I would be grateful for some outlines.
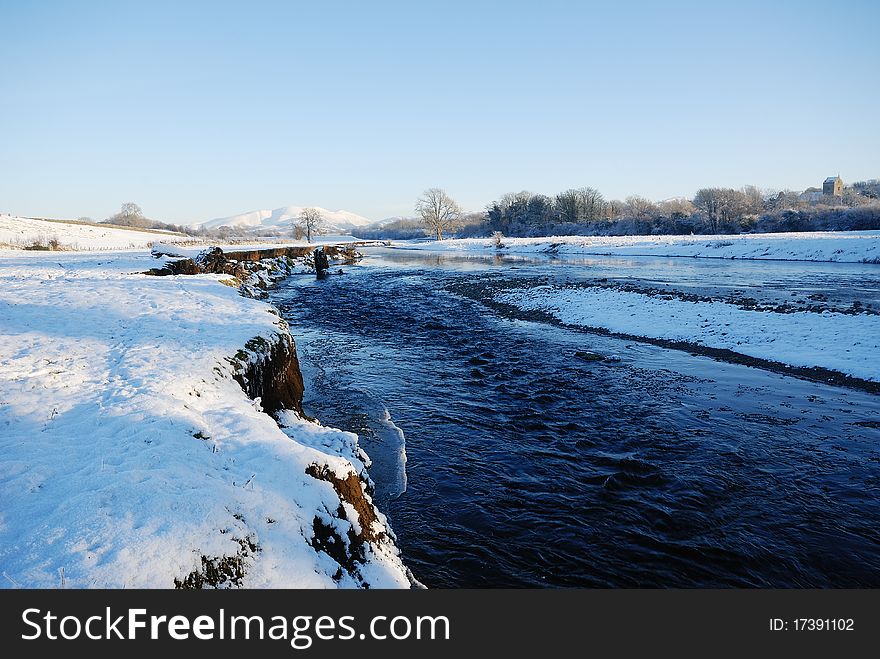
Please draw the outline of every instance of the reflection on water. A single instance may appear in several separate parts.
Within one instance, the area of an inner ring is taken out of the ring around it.
[[[291,324],[307,374],[307,409],[326,423],[358,432],[372,459],[378,504],[388,513],[408,565],[427,586],[880,586],[880,398],[859,392],[833,388],[654,347],[542,325],[502,320],[475,302],[446,293],[444,285],[481,269],[512,277],[537,274],[574,279],[606,272],[621,276],[629,268],[670,280],[696,280],[692,260],[590,260],[579,264],[405,253],[383,250],[343,275],[320,281],[294,277],[277,291],[275,300]],[[748,279],[741,264],[723,264],[702,277],[713,287],[727,279]],[[382,424],[386,410],[405,436],[407,484],[400,497],[401,437]],[[758,279],[778,281],[797,278],[794,270],[780,267]],[[584,350],[619,357],[601,362],[583,358]],[[800,280],[821,279],[807,267],[800,270]],[[833,275],[839,283],[852,275],[845,269]]]

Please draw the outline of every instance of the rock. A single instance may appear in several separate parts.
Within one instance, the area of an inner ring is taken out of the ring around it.
[[[314,251],[314,261],[316,274],[320,277],[330,268],[327,254],[323,248],[319,248]]]
[[[153,268],[145,272],[144,274],[156,276],[181,275],[189,275],[200,274],[201,270],[197,264],[190,258],[176,259],[178,260],[168,261],[163,268]]]

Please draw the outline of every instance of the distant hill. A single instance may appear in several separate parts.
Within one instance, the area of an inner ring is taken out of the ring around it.
[[[216,229],[224,226],[238,229],[253,230],[285,228],[290,227],[292,220],[300,215],[304,207],[296,206],[287,206],[271,210],[257,210],[226,217],[217,218],[198,224],[199,228],[210,229]],[[351,212],[343,210],[332,211],[318,207],[314,207],[322,214],[327,224],[327,229],[342,232],[371,225],[374,221]]]
[[[402,215],[398,216],[392,216],[372,223],[372,226],[377,228],[386,226],[397,223],[402,223],[410,221],[415,222],[420,222],[419,218],[415,216],[405,216]]]

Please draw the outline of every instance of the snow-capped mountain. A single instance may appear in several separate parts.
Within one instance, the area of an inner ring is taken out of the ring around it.
[[[415,216],[408,216],[400,215],[398,216],[393,216],[382,219],[373,223],[373,226],[377,228],[381,228],[393,223],[403,221],[417,221],[420,219]]]
[[[223,226],[245,228],[257,230],[265,228],[277,228],[290,226],[291,221],[299,216],[304,207],[294,206],[288,206],[270,210],[257,210],[226,217],[216,218],[198,225],[202,228],[213,229]],[[326,229],[343,231],[372,224],[372,220],[348,211],[342,210],[332,211],[318,207],[314,207],[321,213],[326,223]]]

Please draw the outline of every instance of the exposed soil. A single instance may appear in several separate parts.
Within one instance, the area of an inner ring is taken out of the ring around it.
[[[225,586],[241,587],[246,570],[246,563],[247,559],[260,551],[259,547],[250,537],[242,539],[235,539],[241,548],[233,556],[201,556],[201,569],[195,570],[182,579],[174,578],[174,588],[179,589],[192,589],[215,588]]]
[[[311,464],[305,472],[314,478],[331,483],[341,501],[351,504],[356,510],[358,519],[348,521],[355,521],[361,530],[357,533],[349,528],[346,539],[341,538],[337,530],[316,516],[313,522],[313,533],[312,545],[316,550],[324,552],[339,564],[341,568],[356,578],[360,578],[358,564],[364,562],[367,542],[379,542],[388,538],[384,532],[376,533],[374,529],[374,523],[379,521],[373,503],[366,498],[363,481],[354,473],[350,473],[344,478],[340,478],[325,465]],[[348,519],[345,508],[340,504],[333,516],[340,519]],[[341,578],[340,572],[337,578]]]
[[[302,407],[304,384],[295,346],[288,335],[279,335],[276,343],[271,344],[261,337],[257,337],[246,344],[244,351],[240,351],[232,361],[238,367],[234,376],[248,396],[252,399],[260,398],[262,407],[266,412],[273,413],[283,409],[295,410],[300,416],[305,416]],[[256,359],[249,357],[248,353],[256,355]]]

